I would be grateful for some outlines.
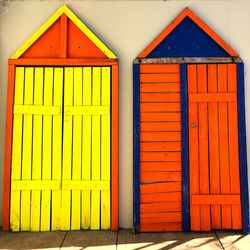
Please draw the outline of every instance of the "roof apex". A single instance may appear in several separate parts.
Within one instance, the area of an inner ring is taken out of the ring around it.
[[[231,48],[232,47],[228,44],[218,35],[202,20],[188,7],[186,7],[156,38],[139,54],[137,58],[145,58],[163,41],[180,23],[187,17],[188,17],[202,30],[213,40],[221,47],[231,56],[239,56],[237,52]]]
[[[86,35],[109,59],[115,59],[117,58],[112,51],[108,49],[104,43],[78,18],[68,7],[64,4],[34,33],[32,35],[20,48],[16,50],[16,51],[11,57],[11,59],[17,59],[22,56],[23,53],[27,50],[45,33],[58,19],[60,17],[64,14]]]

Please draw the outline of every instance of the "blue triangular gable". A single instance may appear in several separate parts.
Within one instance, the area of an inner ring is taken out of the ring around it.
[[[185,17],[179,25],[146,57],[149,58],[174,57],[226,57],[231,56],[219,45],[208,35],[194,22],[188,17]]]

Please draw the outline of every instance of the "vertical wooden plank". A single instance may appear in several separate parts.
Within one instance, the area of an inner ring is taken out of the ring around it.
[[[53,154],[52,157],[52,180],[61,180],[62,156],[62,115],[63,81],[63,68],[56,67],[54,70],[54,81],[53,102],[53,106],[61,106],[61,114],[59,115],[53,116],[53,125],[52,142],[53,140],[52,149]],[[61,190],[52,190],[51,219],[51,230],[60,230],[61,226]]]
[[[239,130],[238,123],[238,116],[239,118],[239,122],[241,118],[239,114],[238,110],[237,103],[228,103],[228,130],[229,140],[229,160],[230,176],[234,178],[230,179],[231,194],[240,194],[241,190],[240,191],[240,171],[239,146],[239,142],[240,136],[238,137],[238,130],[241,135],[243,128]],[[237,92],[237,86],[240,90],[242,87],[238,86],[238,84],[243,84],[243,89],[244,89],[244,80],[237,83],[237,68],[236,64],[228,64],[228,92],[233,93]],[[232,229],[242,229],[242,222],[241,205],[232,205]],[[245,99],[244,94],[242,97],[240,92],[238,92],[238,99],[238,103],[242,101],[240,99]],[[243,72],[239,73],[244,76]],[[243,198],[242,200],[242,206],[243,204]],[[242,179],[246,177],[241,177]]]
[[[229,160],[229,156],[228,133],[228,117],[227,102],[219,102],[218,105],[219,118],[218,116],[219,124],[219,144],[220,166],[220,176],[221,190],[221,194],[230,194],[231,190],[230,189],[230,179]],[[228,91],[227,80],[227,64],[218,64],[218,92],[226,93]],[[231,205],[221,205],[221,219],[222,229],[231,229]]]
[[[11,182],[11,166],[12,144],[12,140],[13,136],[12,132],[13,126],[13,109],[14,99],[15,77],[15,65],[9,65],[8,72],[8,87],[7,91],[6,112],[6,117],[5,140],[4,164],[3,197],[2,223],[2,227],[3,231],[8,231],[10,226],[10,202],[11,192],[10,188]]]
[[[81,157],[82,151],[81,153],[82,145],[82,116],[74,116],[73,119],[73,146],[72,179],[75,180],[80,180],[81,178]],[[72,200],[71,223],[71,230],[80,230],[81,214],[80,216],[81,200],[81,194],[80,190],[72,190]],[[74,99],[73,97],[74,106],[81,106],[82,104],[82,68],[80,67],[75,67],[74,70]]]
[[[43,139],[42,162],[42,180],[51,180],[52,158],[52,115],[44,115],[43,120]],[[51,206],[51,190],[42,190],[41,207],[41,231],[46,231],[50,230],[50,220],[51,212],[50,214]],[[53,94],[53,67],[45,67],[44,84],[44,106],[52,106]]]
[[[32,123],[32,114],[24,115],[23,126],[23,140],[22,163],[22,180],[31,180],[31,176],[32,154],[32,138],[33,134]],[[21,230],[26,231],[30,230],[30,197],[31,199],[30,193],[32,192],[28,191],[22,191],[21,194]],[[29,105],[33,105],[33,91],[34,71],[34,67],[26,67],[25,70],[25,74],[24,97],[24,104]]]
[[[182,229],[185,233],[190,231],[190,215],[189,194],[189,159],[188,136],[189,132],[188,125],[188,93],[187,85],[188,87],[187,76],[187,65],[185,64],[180,64],[180,81],[181,103],[181,154],[182,162]]]
[[[60,34],[60,58],[67,58],[67,39],[68,31],[67,33],[68,29],[67,20],[68,19],[66,15],[63,13],[60,18],[61,25]]]
[[[82,180],[90,180],[91,176],[91,149],[92,121],[91,116],[85,116],[83,117],[82,128]],[[91,105],[92,95],[92,71],[91,67],[84,67],[83,70],[83,83],[82,81],[83,87],[83,99],[82,104],[85,105]],[[82,205],[81,214],[82,212],[81,219],[81,228],[85,229],[89,229],[90,227],[90,220],[91,192],[89,191],[82,191],[82,202],[81,207]]]
[[[112,103],[112,113],[111,117],[112,121],[111,132],[112,133],[111,138],[112,138],[111,145],[111,149],[112,171],[111,177],[112,181],[112,188],[111,193],[112,191],[112,195],[111,216],[112,214],[111,221],[111,227],[112,231],[117,231],[118,229],[118,185],[119,163],[119,130],[118,126],[119,118],[119,104],[118,100],[119,96],[119,87],[118,80],[119,82],[118,61],[117,64],[113,65],[112,68],[112,77],[111,75],[112,81]]]
[[[198,120],[199,128],[199,155],[200,183],[199,181],[200,194],[209,194],[209,181],[208,150],[208,126],[207,107],[207,103],[198,103],[198,116],[199,122]],[[198,93],[207,93],[207,65],[203,64],[199,64],[201,65],[197,65],[197,77]],[[210,216],[210,205],[201,205],[201,231],[211,231]]]
[[[63,135],[63,157],[62,176],[62,180],[71,180],[71,176],[72,172],[71,170],[72,162],[72,138],[73,120],[72,116],[68,115],[64,115],[64,119],[63,124],[64,128]],[[62,214],[61,219],[61,230],[70,230],[71,200],[71,190],[62,190],[62,203],[61,210]],[[64,74],[64,106],[73,106],[73,67],[66,67]]]
[[[133,223],[134,231],[135,233],[139,232],[140,218],[140,70],[140,65],[138,64],[133,64],[133,129],[134,133],[133,137],[134,141],[133,142],[133,177]],[[114,106],[114,104],[111,105]]]
[[[100,141],[100,115],[94,115],[96,116],[92,116],[92,180],[100,180],[100,146],[101,148]],[[93,230],[100,229],[100,191],[93,190],[91,194],[91,229]],[[93,76],[92,91],[93,89],[92,96],[92,104],[93,106],[97,105],[98,106],[100,105],[101,77],[101,68],[99,67],[93,67],[93,71],[92,78]]]
[[[208,103],[209,130],[209,146],[210,158],[209,156],[210,164],[210,194],[220,194],[220,182],[219,159],[219,139],[218,116],[218,103]],[[208,93],[217,93],[217,66],[213,64],[208,64]],[[211,205],[211,221],[213,229],[221,229],[221,210],[220,205]]]
[[[249,228],[249,202],[248,185],[247,156],[246,133],[245,109],[245,102],[244,69],[244,64],[242,63],[238,63],[237,66],[237,80],[238,102],[238,115],[239,137],[239,145],[240,173],[241,189],[242,211],[242,219],[243,219],[242,223],[243,231],[244,233],[248,233],[250,229]]]
[[[110,115],[106,115],[101,117],[101,180],[110,181]],[[101,229],[110,229],[110,190],[102,190],[101,193]],[[111,81],[110,74],[110,67],[101,67],[101,80],[102,78],[101,87],[101,105],[110,106],[110,79]]]
[[[199,194],[199,146],[198,135],[199,137],[198,130],[198,107],[197,103],[189,103],[189,157],[190,175],[189,173],[190,179],[190,195]],[[188,65],[188,93],[197,93],[197,65]],[[201,213],[200,209],[200,205],[191,205],[190,208],[191,226],[191,230],[196,231],[201,229],[200,220]]]
[[[13,122],[13,137],[12,152],[11,175],[11,180],[21,180],[22,155],[22,146],[23,114],[15,114]],[[20,231],[20,191],[12,190],[11,193],[10,216],[10,229],[13,231]],[[24,67],[18,67],[16,68],[15,91],[14,100],[14,104],[23,104],[24,81]]]
[[[33,120],[33,153],[32,158],[33,156],[32,163],[32,180],[41,180],[42,160],[42,115],[35,114]],[[31,231],[40,231],[40,206],[41,192],[38,190],[33,190],[31,198],[31,223],[30,227]],[[34,83],[34,105],[43,105],[43,76],[44,72],[42,67],[35,68]]]

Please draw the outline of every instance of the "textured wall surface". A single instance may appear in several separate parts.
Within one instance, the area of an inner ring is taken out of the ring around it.
[[[119,225],[123,228],[130,228],[132,224],[132,175],[133,163],[132,152],[133,148],[132,141],[132,121],[133,117],[132,108],[132,63],[134,58],[176,17],[183,8],[190,7],[211,27],[240,54],[245,63],[246,91],[246,105],[248,148],[248,154],[250,154],[250,110],[248,106],[250,95],[249,87],[250,63],[250,1],[246,0],[190,0],[184,1],[180,0],[158,1],[98,1],[84,0],[80,1],[74,0],[70,1],[6,1],[0,0],[0,7],[0,214],[2,210],[2,185],[3,177],[5,118],[7,83],[7,61],[11,54],[25,42],[33,32],[39,28],[63,3],[67,4],[84,23],[118,56],[120,63],[120,116],[119,120],[120,132],[120,150],[119,207]],[[250,156],[248,161],[250,170]]]

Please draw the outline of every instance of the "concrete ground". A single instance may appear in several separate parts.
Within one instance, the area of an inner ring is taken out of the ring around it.
[[[226,232],[196,233],[149,233],[133,234],[131,230],[120,230],[119,233],[106,231],[79,231],[57,232],[41,232],[37,233],[27,232],[16,233],[4,232],[0,232],[0,249],[49,249],[53,250],[57,249],[72,250],[78,250],[82,249],[91,250],[157,250],[174,249],[178,250],[201,249],[205,249],[250,250],[250,235],[243,235],[238,233]]]

